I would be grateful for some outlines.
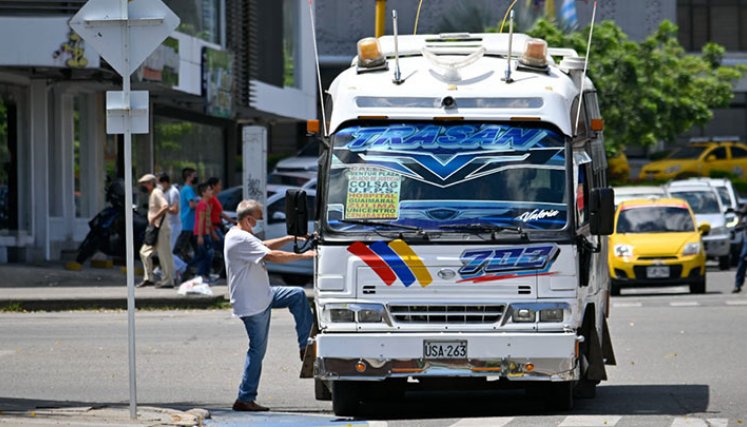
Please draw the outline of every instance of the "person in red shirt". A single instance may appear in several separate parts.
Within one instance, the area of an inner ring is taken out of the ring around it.
[[[214,254],[214,247],[213,238],[216,237],[210,221],[210,201],[213,197],[213,190],[207,183],[203,183],[198,186],[198,195],[202,196],[195,210],[195,222],[193,231],[197,246],[195,255],[189,264],[189,267],[196,266],[198,275],[202,276],[210,284],[210,271]]]

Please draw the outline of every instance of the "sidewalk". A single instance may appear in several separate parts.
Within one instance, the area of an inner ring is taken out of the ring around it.
[[[51,262],[43,265],[9,264],[0,264],[0,311],[13,311],[36,310],[53,311],[87,309],[127,309],[127,299],[126,274],[124,267],[96,268],[85,266],[79,271],[69,271],[64,268],[64,264]],[[156,289],[152,287],[135,289],[136,307],[140,309],[147,308],[223,308],[228,302],[228,289],[224,279],[220,279],[212,286],[213,296],[197,295],[198,294],[179,295],[176,289]],[[280,284],[278,279],[271,277],[271,285]],[[312,298],[311,290],[307,288],[307,295]],[[139,281],[141,277],[136,273],[135,282]]]
[[[210,417],[209,412],[202,409],[193,409],[186,412],[167,408],[147,407],[138,407],[136,420],[130,419],[129,406],[103,406],[101,407],[83,407],[39,409],[21,412],[0,412],[0,426],[6,425],[21,426],[65,425],[88,426],[125,426],[129,427],[154,426],[205,426],[205,420]]]

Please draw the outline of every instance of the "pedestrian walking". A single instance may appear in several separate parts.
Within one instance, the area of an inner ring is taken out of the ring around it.
[[[745,233],[742,243],[737,268],[735,280],[735,286],[731,293],[740,293],[744,284],[747,270],[747,227],[745,227],[745,221],[747,218],[747,207],[743,207],[738,211],[739,219],[739,229],[737,232]]]
[[[230,298],[233,314],[242,320],[249,339],[249,346],[245,361],[243,374],[236,401],[233,405],[234,411],[266,411],[270,409],[256,402],[264,355],[267,349],[271,312],[272,308],[289,308],[295,320],[297,336],[301,359],[303,359],[312,324],[312,314],[304,290],[297,287],[271,287],[265,265],[266,261],[283,263],[315,257],[316,252],[312,250],[301,254],[297,254],[276,249],[293,240],[292,235],[262,242],[252,234],[252,230],[263,217],[262,204],[253,200],[244,200],[237,207],[237,226],[230,229],[226,235],[224,253]]]
[[[212,188],[214,197],[211,198],[209,202],[210,206],[210,218],[211,224],[217,238],[215,243],[216,250],[223,251],[223,242],[225,235],[223,225],[224,220],[229,223],[235,225],[236,221],[225,213],[222,205],[217,196],[222,190],[222,183],[219,177],[210,177],[206,183]]]
[[[202,276],[205,282],[211,283],[210,273],[214,254],[214,245],[215,233],[210,222],[210,201],[213,197],[212,189],[207,183],[203,183],[198,186],[198,192],[201,198],[195,209],[195,219],[193,232],[196,243],[196,248],[195,255],[189,263],[188,269],[193,266],[197,268],[197,275]]]
[[[157,187],[157,180],[154,174],[146,174],[139,179],[141,190],[149,194],[148,209],[148,224],[157,229],[157,241],[152,244],[143,244],[139,252],[144,268],[144,279],[136,287],[142,287],[152,285],[161,288],[173,287],[174,273],[173,275],[174,265],[170,243],[170,223],[165,220],[169,209],[168,203],[161,189]],[[158,254],[159,261],[163,276],[161,280],[155,283],[153,274],[154,268],[152,256]]]
[[[168,216],[167,216],[170,227],[171,235],[170,243],[172,251],[176,245],[176,241],[180,234],[182,229],[180,214],[180,191],[176,186],[171,184],[170,178],[167,173],[161,173],[158,178],[159,184],[169,205]]]
[[[173,253],[177,255],[183,260],[187,261],[189,258],[189,252],[190,248],[196,252],[196,247],[193,235],[194,227],[195,211],[198,201],[197,195],[193,187],[198,181],[198,177],[194,168],[183,168],[182,173],[184,184],[180,192],[180,218],[182,230],[174,246]]]

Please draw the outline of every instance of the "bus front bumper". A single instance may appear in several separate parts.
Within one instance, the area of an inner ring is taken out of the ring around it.
[[[573,381],[579,379],[579,371],[577,354],[580,337],[571,332],[550,333],[403,333],[397,334],[375,333],[335,333],[321,334],[316,337],[317,357],[315,365],[315,377],[325,380],[380,381],[390,378],[425,377],[497,377],[523,381]],[[446,358],[436,358],[426,355],[425,347],[440,343],[444,344],[461,343],[466,344],[466,357]]]

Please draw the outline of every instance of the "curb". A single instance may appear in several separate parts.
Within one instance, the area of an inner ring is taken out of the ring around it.
[[[33,299],[11,299],[0,299],[0,312],[49,311],[94,310],[127,310],[127,298],[55,298]],[[135,304],[137,309],[202,309],[221,308],[221,303],[229,303],[228,295],[202,296],[194,295],[182,296],[173,297],[147,297],[136,298]],[[313,290],[305,289],[306,295],[310,305],[314,304]]]

